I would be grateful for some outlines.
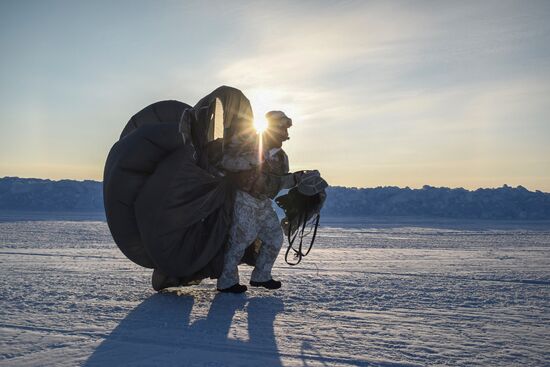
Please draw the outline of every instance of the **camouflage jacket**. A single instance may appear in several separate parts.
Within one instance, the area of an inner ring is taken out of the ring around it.
[[[264,153],[264,158],[263,163],[254,168],[242,171],[236,174],[236,182],[240,190],[245,191],[258,199],[272,199],[283,189],[290,188],[296,185],[294,175],[289,173],[289,166],[288,157],[282,149],[273,149]]]
[[[296,185],[294,175],[289,173],[289,163],[287,154],[285,153],[283,149],[272,149],[272,150],[265,152],[264,160],[259,170],[258,177],[255,182],[250,193],[261,200],[267,198],[272,199],[283,189],[290,188]]]

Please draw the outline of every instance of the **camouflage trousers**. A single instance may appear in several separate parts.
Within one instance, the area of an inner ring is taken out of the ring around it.
[[[233,216],[233,222],[230,229],[229,238],[224,258],[224,265],[222,273],[217,282],[217,288],[222,289],[227,288],[239,283],[238,266],[247,248],[258,238],[262,241],[255,267],[251,275],[251,280],[261,282],[270,280],[272,268],[284,241],[283,233],[277,216],[272,207],[272,203],[270,199],[259,200],[245,192],[239,190],[236,194]]]

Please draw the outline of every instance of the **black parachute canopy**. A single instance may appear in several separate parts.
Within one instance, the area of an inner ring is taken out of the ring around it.
[[[148,106],[133,116],[125,126],[118,142],[113,145],[106,161],[104,173],[104,201],[107,221],[115,242],[123,253],[135,263],[145,267],[158,269],[165,274],[187,280],[192,280],[219,276],[223,263],[223,251],[230,223],[233,204],[234,186],[227,177],[216,175],[212,167],[211,148],[217,142],[224,150],[247,149],[255,138],[252,110],[248,100],[239,89],[223,86],[203,98],[193,107],[178,101],[161,101]],[[223,131],[223,139],[215,140],[216,132]]]

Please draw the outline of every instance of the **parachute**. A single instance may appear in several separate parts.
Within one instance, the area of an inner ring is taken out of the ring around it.
[[[231,220],[235,188],[230,178],[221,174],[215,165],[223,154],[236,154],[245,150],[254,150],[256,137],[253,125],[253,115],[249,100],[238,89],[222,86],[200,100],[194,107],[175,100],[163,101],[151,104],[134,115],[123,129],[119,139],[111,148],[105,164],[103,186],[105,211],[108,225],[115,242],[124,255],[139,266],[158,269],[163,273],[178,278],[184,283],[209,277],[218,278],[223,266],[223,252]]]

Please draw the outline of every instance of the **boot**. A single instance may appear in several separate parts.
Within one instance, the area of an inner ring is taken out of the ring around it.
[[[175,277],[171,277],[166,275],[162,273],[157,269],[154,269],[152,276],[152,287],[153,287],[155,291],[160,291],[163,289],[171,287],[178,287],[179,285],[179,279]]]
[[[246,286],[238,283],[228,288],[220,289],[221,288],[216,289],[220,292],[227,293],[242,293],[246,291],[247,291],[247,286]]]
[[[264,287],[264,288],[272,290],[281,288],[282,283],[280,281],[276,281],[272,279],[269,280],[264,282],[262,282],[250,281],[250,285],[254,287]]]

